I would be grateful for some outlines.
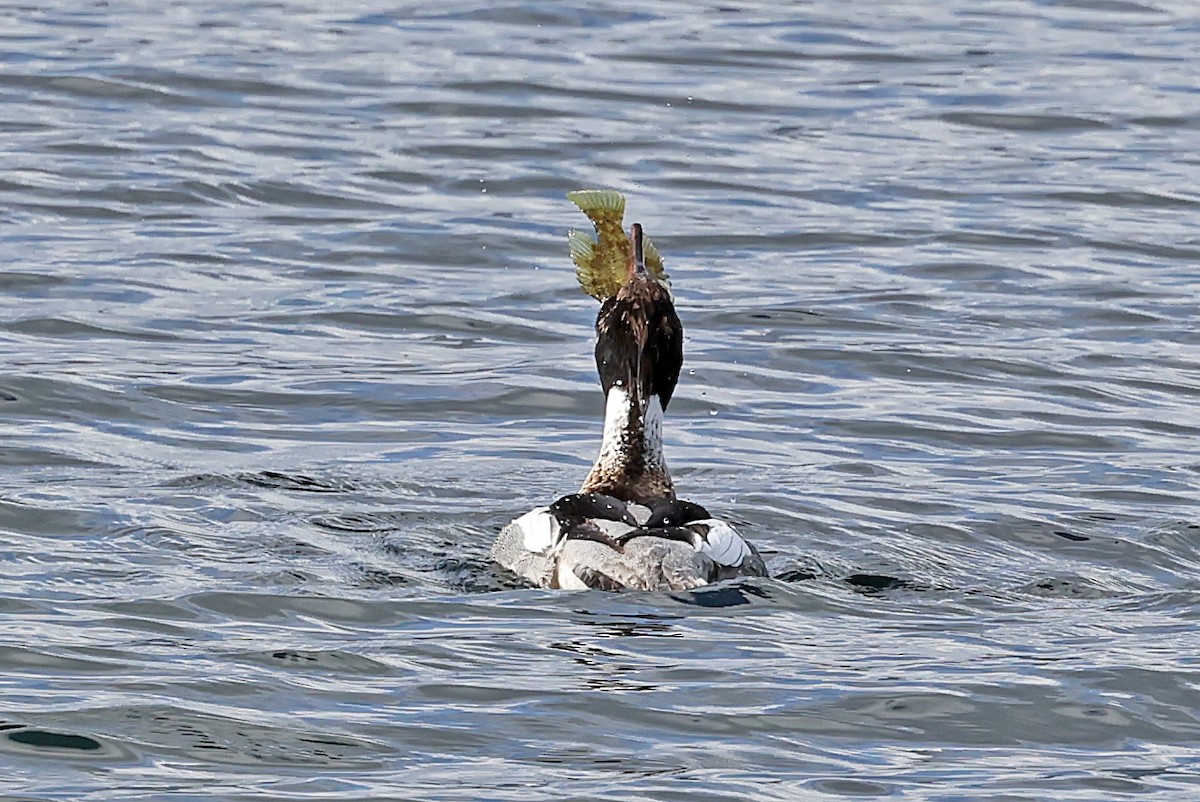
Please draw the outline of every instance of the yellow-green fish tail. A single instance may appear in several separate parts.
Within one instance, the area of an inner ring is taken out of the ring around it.
[[[657,280],[669,286],[669,277],[665,270],[663,259],[657,249],[648,237],[643,234],[643,258],[647,267]]]
[[[569,236],[569,243],[578,279],[584,291],[600,300],[613,297],[628,278],[632,257],[632,245],[623,228],[625,197],[615,190],[579,190],[568,193],[567,197],[592,221],[599,239],[595,243],[585,234],[573,231]]]
[[[622,224],[626,201],[622,194],[614,190],[577,190],[567,194],[567,198],[583,211],[596,228],[597,240],[584,232],[571,230],[568,234],[568,243],[579,283],[586,293],[602,301],[615,295],[630,277],[633,264],[633,245]],[[643,236],[643,258],[648,269],[657,280],[670,286],[661,255],[649,239]]]

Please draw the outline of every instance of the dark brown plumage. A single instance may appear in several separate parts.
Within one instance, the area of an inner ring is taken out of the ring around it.
[[[633,400],[643,411],[651,395],[657,395],[665,412],[677,382],[683,359],[683,330],[667,288],[652,279],[635,274],[614,297],[604,301],[596,321],[597,342],[595,348],[595,359],[602,386],[606,395],[613,386],[624,386]]]

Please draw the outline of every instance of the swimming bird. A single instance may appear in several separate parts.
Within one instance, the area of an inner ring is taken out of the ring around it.
[[[647,268],[642,226],[633,224],[623,284],[604,300],[596,320],[595,363],[606,398],[605,419],[600,451],[580,490],[522,515],[503,529],[490,551],[494,561],[532,583],[547,588],[673,590],[691,589],[736,576],[766,576],[765,564],[756,550],[728,523],[712,517],[701,505],[678,499],[663,453],[662,431],[664,415],[676,385],[683,361],[683,332],[664,273]]]

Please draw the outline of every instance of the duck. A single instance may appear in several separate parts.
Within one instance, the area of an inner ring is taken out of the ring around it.
[[[578,491],[521,515],[504,527],[490,550],[492,560],[530,584],[552,589],[673,591],[691,590],[728,579],[768,575],[761,554],[729,523],[713,516],[701,504],[678,498],[663,452],[663,420],[683,364],[683,330],[664,272],[646,267],[646,238],[640,224],[633,223],[629,237],[631,245],[620,289],[603,299],[596,321],[595,363],[606,401],[600,452]]]

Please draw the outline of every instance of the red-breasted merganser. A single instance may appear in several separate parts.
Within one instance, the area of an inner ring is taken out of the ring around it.
[[[604,300],[597,318],[596,366],[606,397],[605,424],[599,454],[579,493],[570,494],[545,507],[535,508],[503,528],[490,553],[496,562],[538,586],[569,589],[601,589],[684,590],[739,576],[766,576],[765,564],[756,550],[730,524],[714,518],[700,505],[677,499],[661,446],[663,418],[682,366],[683,331],[667,284],[646,266],[641,225],[634,224],[627,278],[616,294]]]

